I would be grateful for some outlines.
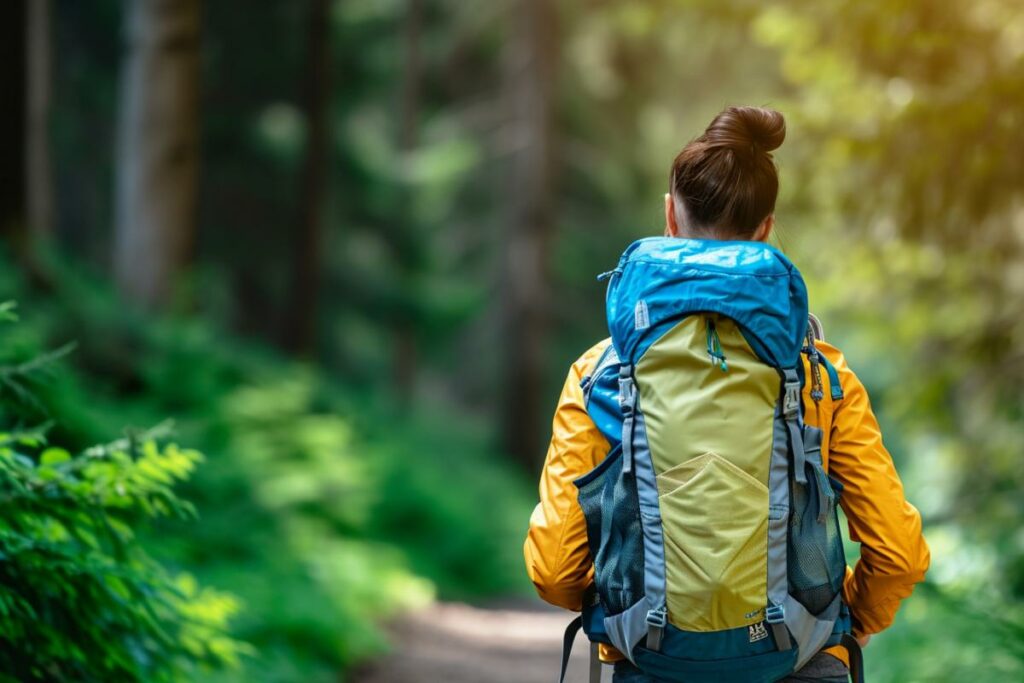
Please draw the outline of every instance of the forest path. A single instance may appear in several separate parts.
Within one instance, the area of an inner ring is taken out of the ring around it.
[[[485,608],[453,603],[439,603],[401,618],[390,628],[394,650],[387,656],[355,673],[350,679],[356,683],[552,683],[557,680],[564,629],[573,616],[568,612],[547,607],[538,602],[523,600]],[[566,679],[567,683],[581,683],[587,680],[589,645],[581,633],[576,641]],[[604,666],[603,681],[611,681],[610,668]]]

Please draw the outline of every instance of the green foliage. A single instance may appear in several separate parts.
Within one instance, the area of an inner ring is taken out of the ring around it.
[[[259,658],[239,679],[333,681],[338,668],[385,646],[376,619],[430,596],[469,596],[521,587],[519,549],[529,498],[518,476],[499,463],[487,438],[502,398],[498,276],[511,197],[506,161],[518,146],[501,86],[516,58],[511,2],[422,1],[419,27],[409,22],[408,3],[354,0],[332,3],[331,201],[326,210],[318,365],[301,365],[227,335],[225,329],[278,338],[305,133],[300,93],[304,2],[266,0],[257,11],[239,13],[230,3],[211,3],[204,18],[203,171],[193,300],[212,325],[191,318],[153,321],[122,307],[102,289],[64,272],[54,295],[32,301],[33,320],[13,330],[6,346],[31,359],[36,350],[78,339],[73,369],[58,372],[40,398],[60,419],[51,433],[63,444],[83,449],[129,424],[146,425],[175,414],[183,440],[200,447],[210,459],[184,487],[204,517],[200,526],[161,520],[150,550],[245,598],[236,632],[259,647]],[[911,501],[923,511],[934,558],[929,584],[867,652],[873,680],[1020,679],[1024,567],[1024,471],[1019,464],[1024,425],[1019,389],[1024,383],[1024,245],[1021,212],[1024,12],[1020,3],[991,0],[611,0],[559,2],[556,126],[558,227],[548,257],[550,288],[549,407],[570,361],[605,333],[598,272],[610,268],[628,240],[661,231],[661,200],[671,156],[726,104],[769,104],[787,115],[789,138],[776,155],[782,176],[776,236],[809,280],[812,307],[868,386]],[[108,263],[118,3],[57,3],[54,144],[64,244],[96,265]],[[407,337],[413,337],[420,390],[432,405],[403,411],[384,401]],[[0,377],[6,391],[32,403],[19,380]],[[19,289],[8,269],[0,275],[4,292]]]
[[[808,228],[802,255],[816,277],[810,288],[821,312],[870,387],[912,501],[921,508],[934,557],[929,586],[908,607],[908,612],[874,647],[877,672],[884,680],[1016,679],[1024,669],[1024,655],[1019,646],[1024,609],[1024,542],[1018,530],[1024,511],[1024,472],[1018,463],[1024,427],[1019,398],[1022,379],[1024,233],[1020,229],[1020,157],[1003,151],[1021,147],[1024,96],[1019,35],[1024,26],[1022,7],[998,2],[900,2],[881,5],[840,1],[809,5],[792,2],[772,3],[753,24],[756,40],[777,50],[791,92],[781,104],[801,136],[792,174],[801,179],[792,195],[817,222]],[[940,645],[947,638],[957,645],[946,650]],[[950,624],[940,636],[934,623]]]
[[[153,424],[161,415],[174,414],[178,436],[202,448],[207,460],[182,489],[199,511],[200,524],[187,524],[165,517],[143,541],[153,554],[194,573],[203,583],[232,591],[246,607],[232,622],[234,635],[254,647],[241,668],[204,677],[216,681],[336,681],[344,667],[388,648],[380,624],[386,617],[439,596],[464,599],[529,590],[518,551],[532,496],[518,471],[494,456],[484,432],[462,420],[457,424],[443,408],[399,410],[378,392],[353,388],[318,370],[227,335],[208,323],[193,319],[153,319],[126,311],[105,286],[63,264],[55,267],[55,290],[34,304],[16,346],[30,347],[58,339],[78,339],[76,354],[40,390],[41,400],[62,419],[53,430],[67,443],[83,448],[117,424]],[[8,276],[7,289],[22,287]]]
[[[776,155],[782,177],[775,238],[808,277],[811,306],[869,389],[910,499],[923,513],[933,559],[928,586],[910,600],[892,628],[874,640],[866,654],[873,681],[1015,680],[1024,666],[1019,627],[1024,621],[1024,538],[1019,532],[1024,506],[1020,445],[1024,440],[1020,387],[1024,381],[1024,278],[1024,233],[1021,229],[1020,156],[1006,152],[1024,145],[1021,39],[1024,17],[1020,3],[958,1],[857,2],[651,0],[566,8],[565,64],[569,119],[559,132],[569,138],[560,200],[569,219],[560,228],[554,275],[563,285],[559,337],[567,360],[592,341],[600,327],[600,289],[592,275],[611,265],[628,239],[661,232],[660,200],[671,156],[726,104],[767,104],[785,113],[789,136]]]
[[[188,574],[174,574],[149,556],[135,536],[143,521],[166,517],[192,519],[193,508],[175,495],[172,486],[188,478],[201,458],[198,452],[156,443],[163,430],[134,435],[75,454],[47,442],[48,423],[28,429],[19,426],[23,415],[40,407],[31,386],[63,350],[0,367],[0,414],[5,430],[0,436],[0,630],[0,670],[4,681],[190,681],[198,671],[236,664],[245,647],[226,635],[227,621],[238,609],[233,596],[199,587]],[[9,322],[13,317],[12,305],[0,305],[0,317]]]
[[[984,590],[972,595],[967,593],[977,591],[975,586],[951,591],[929,581],[918,587],[914,596],[901,611],[894,626],[871,642],[865,652],[867,675],[873,682],[886,683],[975,680],[980,681],[1019,680],[1024,674],[1024,613]]]

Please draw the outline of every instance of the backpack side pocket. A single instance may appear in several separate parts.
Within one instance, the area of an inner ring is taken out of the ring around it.
[[[574,482],[578,490],[578,499],[586,520],[588,541],[595,568],[595,582],[600,603],[608,616],[623,612],[643,596],[643,537],[636,488],[631,476],[622,474],[622,449],[618,444],[598,467]]]
[[[825,473],[820,452],[822,432],[814,427],[804,427],[807,485],[801,485],[791,476],[791,503],[787,553],[789,593],[813,615],[820,615],[841,591],[846,569],[845,557],[838,517],[838,502],[842,487]]]

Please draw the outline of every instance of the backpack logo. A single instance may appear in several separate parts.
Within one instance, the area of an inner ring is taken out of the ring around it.
[[[645,301],[641,299],[636,304],[634,312],[636,330],[642,330],[648,328],[650,324],[649,318],[648,307]]]
[[[748,626],[749,642],[752,643],[759,641],[768,637],[767,630],[763,621]]]

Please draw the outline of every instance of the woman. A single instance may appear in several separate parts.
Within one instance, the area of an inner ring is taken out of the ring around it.
[[[923,578],[929,563],[929,551],[922,536],[920,515],[905,499],[902,485],[885,447],[866,392],[838,349],[824,341],[818,331],[817,349],[836,371],[824,380],[825,397],[813,395],[810,381],[803,392],[804,423],[822,429],[822,461],[829,474],[842,484],[841,505],[848,519],[850,537],[861,544],[860,560],[847,574],[841,593],[850,611],[854,635],[863,646],[872,635],[890,626],[900,603]],[[771,154],[785,139],[785,121],[779,112],[765,108],[729,107],[714,118],[703,134],[684,147],[672,164],[670,191],[665,197],[665,237],[767,242],[773,229],[779,176]],[[597,466],[609,454],[610,443],[588,413],[580,381],[591,374],[610,341],[605,339],[583,354],[570,369],[554,418],[553,433],[540,483],[540,502],[532,516],[524,550],[528,574],[544,601],[572,610],[580,610],[585,593],[593,582],[593,564],[588,547],[586,526],[573,482]],[[846,681],[845,651],[832,647],[817,654],[786,681]],[[612,648],[602,646],[602,660],[615,663],[615,682],[654,682]],[[805,358],[805,377],[812,371]]]

